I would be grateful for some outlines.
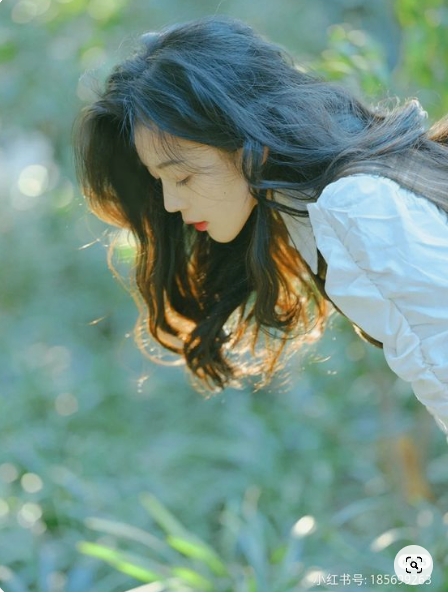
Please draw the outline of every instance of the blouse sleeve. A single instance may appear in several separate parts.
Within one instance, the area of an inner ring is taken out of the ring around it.
[[[325,289],[329,297],[344,314],[368,334],[382,343],[386,362],[395,374],[411,385],[416,397],[424,404],[442,431],[448,434],[448,214],[431,201],[404,188],[389,178],[377,175],[357,173],[337,180],[326,187],[316,202],[307,206],[317,245],[327,263]]]

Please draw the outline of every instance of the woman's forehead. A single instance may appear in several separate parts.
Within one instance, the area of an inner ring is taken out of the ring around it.
[[[166,133],[162,134],[141,126],[135,128],[134,141],[137,151],[141,158],[149,160],[153,162],[157,162],[176,157],[182,157],[186,158],[191,157],[197,158],[202,155],[206,156],[213,151],[212,147],[194,142]]]

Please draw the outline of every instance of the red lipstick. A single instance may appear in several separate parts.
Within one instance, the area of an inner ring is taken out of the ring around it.
[[[201,231],[205,231],[208,225],[208,222],[204,221],[203,222],[195,223],[194,225],[196,229],[196,230]]]
[[[185,220],[183,221],[187,224],[192,224],[194,225],[196,229],[201,231],[205,230],[208,224],[208,222],[204,221],[197,222]]]

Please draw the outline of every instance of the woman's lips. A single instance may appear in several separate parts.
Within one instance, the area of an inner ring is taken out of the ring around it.
[[[198,231],[205,231],[208,225],[208,222],[204,221],[203,222],[195,223],[194,226]]]

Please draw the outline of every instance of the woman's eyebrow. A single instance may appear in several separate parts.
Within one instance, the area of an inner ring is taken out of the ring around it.
[[[162,169],[169,166],[177,164],[184,164],[185,162],[185,160],[181,159],[172,159],[165,161],[156,165],[157,170],[158,169]]]

